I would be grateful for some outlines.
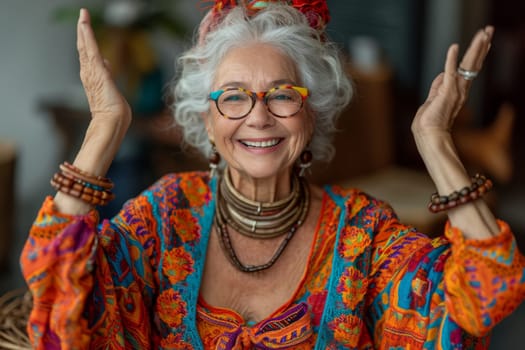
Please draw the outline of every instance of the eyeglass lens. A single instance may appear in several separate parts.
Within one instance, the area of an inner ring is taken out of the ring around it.
[[[249,114],[255,103],[255,96],[250,95],[247,91],[236,89],[226,90],[222,93],[217,101],[217,105],[221,113],[226,117],[234,119],[241,118]],[[302,97],[299,92],[291,88],[279,88],[265,96],[264,100],[269,111],[273,114],[279,117],[289,117],[299,112],[302,107]]]

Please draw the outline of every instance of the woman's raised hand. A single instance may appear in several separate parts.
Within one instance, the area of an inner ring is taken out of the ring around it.
[[[427,99],[418,110],[412,124],[412,130],[419,153],[440,195],[447,195],[471,185],[470,177],[456,151],[451,134],[451,130],[456,117],[466,101],[473,79],[481,69],[486,56],[489,50],[494,31],[493,27],[487,26],[476,33],[458,66],[458,54],[459,48],[457,44],[451,45],[447,54],[444,72],[437,76],[432,85]],[[479,200],[464,204],[447,212],[452,226],[460,229],[466,239],[483,239],[491,237],[500,231],[493,215],[484,201]]]
[[[90,174],[100,176],[105,175],[118,151],[131,122],[131,108],[118,89],[112,78],[109,65],[101,56],[90,21],[90,17],[87,9],[81,9],[77,25],[77,43],[80,65],[80,76],[88,101],[91,114],[91,120],[81,147],[73,163],[78,168]],[[89,211],[92,207],[81,200],[57,191],[54,204],[59,211],[67,214],[80,215]]]
[[[486,56],[489,50],[494,31],[493,26],[487,26],[476,33],[463,57],[461,63],[457,66],[459,46],[456,44],[451,45],[447,53],[444,72],[438,75],[434,80],[431,86],[427,99],[417,112],[412,124],[412,130],[416,135],[429,136],[435,133],[446,132],[450,132],[455,119],[466,100],[474,77],[481,69]],[[459,74],[462,69],[463,75]],[[472,74],[469,79],[470,72]]]
[[[123,96],[119,91],[111,75],[109,63],[102,58],[91,26],[89,12],[85,9],[81,9],[77,25],[77,46],[80,64],[80,76],[89,105],[92,118],[81,148],[75,160],[76,165],[83,170],[98,175],[104,175],[114,158],[128,129],[131,122],[131,108]]]
[[[131,111],[127,102],[117,88],[111,76],[109,63],[102,58],[91,26],[89,12],[85,9],[81,8],[77,26],[77,46],[80,64],[80,76],[89,104],[91,114],[93,119],[120,119],[125,122],[129,122],[131,118]]]

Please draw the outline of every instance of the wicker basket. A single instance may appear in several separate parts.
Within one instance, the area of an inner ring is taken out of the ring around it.
[[[0,349],[11,350],[28,350],[32,349],[29,340],[26,329],[29,314],[32,307],[32,298],[30,293],[25,289],[20,289],[9,292],[0,297]]]

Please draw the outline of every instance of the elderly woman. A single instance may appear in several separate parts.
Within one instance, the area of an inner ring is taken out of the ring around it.
[[[509,226],[495,219],[481,197],[492,183],[482,176],[470,179],[458,158],[450,136],[452,124],[489,49],[494,28],[487,27],[477,33],[457,69],[458,45],[449,47],[444,72],[435,79],[426,102],[419,108],[412,125],[417,146],[438,191],[429,208],[434,211],[448,210],[449,219],[442,237],[433,240],[398,221],[390,206],[359,191],[327,185],[323,189],[308,183],[303,173],[314,159],[329,159],[333,152],[330,142],[337,114],[348,104],[352,91],[335,47],[322,33],[328,18],[326,3],[294,1],[288,4],[253,1],[238,7],[234,1],[218,1],[202,22],[196,44],[180,58],[180,75],[174,90],[175,121],[183,127],[186,140],[210,156],[211,171],[167,175],[137,197],[128,201],[116,217],[99,223],[95,207],[111,200],[111,181],[104,176],[130,124],[131,111],[110,78],[109,66],[100,56],[86,10],[81,10],[78,26],[78,45],[82,79],[93,117],[82,146],[73,164],[63,163],[51,181],[58,194],[46,199],[32,228],[21,258],[23,270],[35,301],[28,328],[34,347],[41,349],[148,349],[152,348],[173,349],[438,349],[487,348],[489,330],[519,305],[525,294],[524,257],[518,252]]]

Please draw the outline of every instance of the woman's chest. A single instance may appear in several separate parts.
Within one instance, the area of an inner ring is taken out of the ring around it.
[[[286,256],[276,268],[264,274],[246,274],[230,269],[231,264],[227,260],[213,266],[221,268],[214,271],[213,267],[204,274],[197,311],[197,327],[205,348],[215,348],[221,342],[231,343],[230,334],[248,334],[251,342],[256,344],[263,339],[269,339],[280,344],[290,342],[294,349],[312,349],[315,343],[326,300],[333,252],[333,243],[330,249],[313,250],[306,254],[305,266],[294,256]],[[274,339],[275,335],[271,330],[279,329],[279,337]],[[323,258],[316,253],[326,254]]]
[[[256,272],[242,272],[231,262],[227,252],[222,247],[216,235],[213,231],[209,242],[200,290],[200,296],[208,304],[219,308],[231,310],[238,314],[246,321],[258,322],[270,316],[274,311],[291,302],[308,277],[310,252],[314,234],[294,237],[281,255],[270,268]],[[239,260],[247,265],[262,265],[271,260],[279,246],[279,242],[252,242],[253,244],[246,244],[238,240],[236,249]]]

